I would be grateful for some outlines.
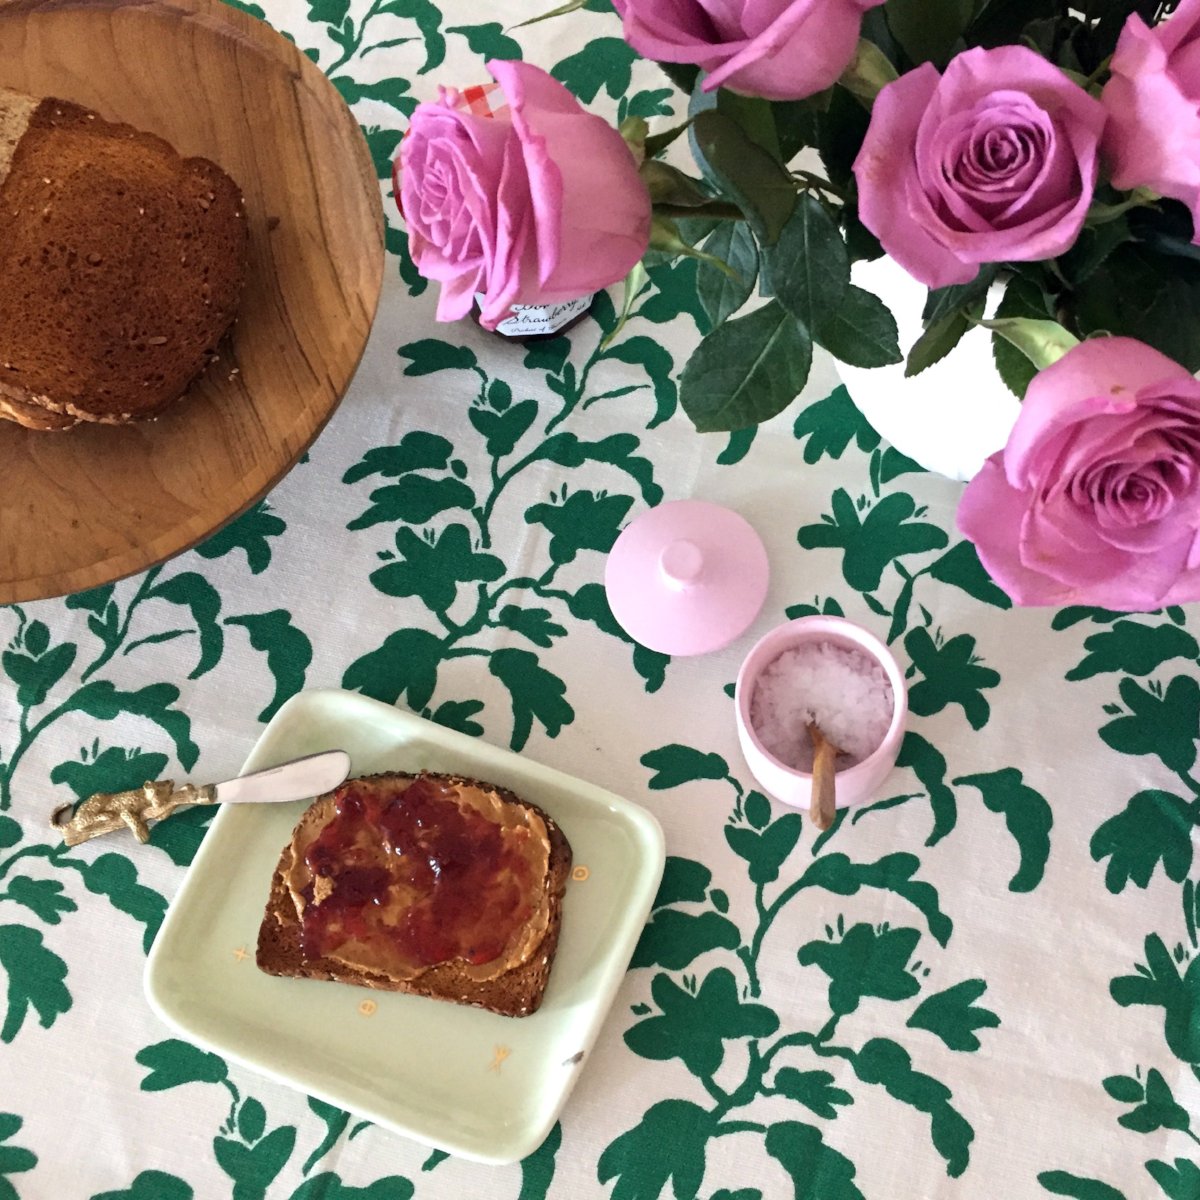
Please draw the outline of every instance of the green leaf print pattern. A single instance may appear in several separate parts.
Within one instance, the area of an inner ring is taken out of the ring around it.
[[[1184,610],[1173,608],[1135,620],[1101,609],[1073,608],[1055,614],[1053,628],[1066,631],[1085,621],[1108,627],[1083,638],[1083,658],[1065,675],[1068,680],[1107,678],[1115,698],[1102,706],[1111,720],[1099,729],[1100,738],[1114,751],[1135,756],[1154,756],[1177,780],[1177,788],[1145,788],[1130,797],[1124,810],[1099,823],[1089,847],[1108,891],[1118,896],[1130,887],[1144,889],[1163,880],[1180,888],[1184,939],[1167,949],[1175,933],[1151,932],[1144,939],[1142,961],[1133,964],[1131,972],[1110,980],[1110,995],[1117,1006],[1160,1009],[1164,1051],[1161,1061],[1103,1079],[1104,1091],[1125,1110],[1114,1115],[1118,1125],[1145,1136],[1161,1130],[1178,1131],[1200,1146],[1200,1131],[1192,1129],[1192,1114],[1175,1096],[1167,1079],[1177,1077],[1181,1066],[1200,1069],[1200,939],[1193,843],[1200,820],[1200,783],[1194,775],[1200,716],[1200,686],[1196,681],[1200,644],[1185,628]],[[1149,1158],[1143,1165],[1158,1194],[1172,1200],[1200,1196],[1200,1165],[1183,1157],[1170,1162]],[[1102,1180],[1053,1169],[1037,1176],[1044,1190],[1082,1200],[1126,1200],[1123,1194]]]

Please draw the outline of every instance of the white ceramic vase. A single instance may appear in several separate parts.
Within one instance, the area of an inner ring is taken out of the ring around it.
[[[990,332],[980,328],[971,329],[949,355],[913,378],[904,378],[904,363],[866,370],[838,362],[837,370],[856,405],[879,434],[901,452],[929,470],[954,479],[971,479],[990,455],[1004,446],[1021,407],[1019,402],[1002,381],[994,366]],[[906,355],[922,332],[921,315],[928,291],[889,256],[853,265],[852,282],[880,296],[897,320],[900,350]],[[994,286],[986,304],[989,315],[999,302],[1000,288]]]

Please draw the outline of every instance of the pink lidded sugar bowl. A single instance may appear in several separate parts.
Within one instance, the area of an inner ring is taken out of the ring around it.
[[[807,727],[812,720],[839,749],[834,780],[838,809],[859,804],[874,796],[896,763],[907,721],[907,691],[903,673],[885,644],[865,629],[843,618],[822,615],[799,618],[771,630],[751,649],[739,672],[734,694],[739,741],[746,761],[762,788],[776,798],[795,807],[809,808],[813,797],[813,755]]]

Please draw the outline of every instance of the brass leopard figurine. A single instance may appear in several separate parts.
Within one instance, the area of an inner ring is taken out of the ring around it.
[[[216,802],[216,788],[211,784],[198,787],[189,783],[176,790],[173,780],[146,781],[141,788],[112,793],[96,793],[80,804],[72,817],[66,818],[72,806],[68,804],[55,809],[50,818],[51,825],[60,831],[67,845],[74,846],[97,836],[128,828],[140,842],[145,843],[151,834],[147,821],[159,821],[169,816],[180,807],[197,804],[211,804]]]

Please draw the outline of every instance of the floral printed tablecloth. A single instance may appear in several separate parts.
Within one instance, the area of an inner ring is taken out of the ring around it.
[[[697,436],[676,408],[676,378],[706,321],[694,295],[694,264],[657,269],[628,326],[602,350],[617,317],[605,296],[567,339],[513,347],[467,323],[439,327],[390,202],[386,296],[360,374],[328,431],[267,500],[197,550],[139,577],[75,597],[0,610],[0,1196],[33,1200],[401,1200],[614,1197],[618,1200],[871,1200],[1200,1197],[1200,939],[1193,845],[1200,814],[1198,642],[1194,610],[1129,617],[1092,609],[1013,611],[953,529],[960,486],[924,473],[873,434],[821,358],[801,403],[752,436]],[[519,1166],[488,1168],[428,1150],[186,1044],[154,1018],[141,993],[144,956],[207,826],[201,810],[163,824],[145,847],[117,837],[68,851],[44,826],[55,803],[165,775],[209,781],[234,774],[265,723],[291,693],[336,685],[394,703],[607,787],[651,808],[665,828],[669,858],[658,902],[592,1057],[550,1138]],[[481,82],[485,58],[525,54],[610,118],[678,116],[679,98],[654,68],[634,60],[603,0],[563,19],[513,30],[540,8],[449,0],[277,0],[264,13],[328,72],[363,124],[387,194],[389,164],[407,115],[437,84]],[[912,720],[899,765],[874,804],[843,816],[825,836],[757,791],[737,748],[730,690],[752,639],[789,615],[840,612],[885,636],[909,674]],[[625,522],[659,501],[694,496],[733,506],[762,533],[774,569],[769,597],[755,628],[723,654],[672,660],[630,644],[610,617],[601,586],[604,556]]]

